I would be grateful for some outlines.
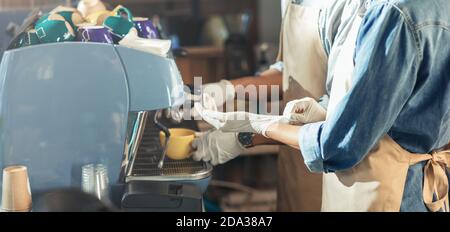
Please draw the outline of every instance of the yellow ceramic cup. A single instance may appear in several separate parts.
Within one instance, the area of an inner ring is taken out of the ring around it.
[[[179,128],[168,129],[171,134],[167,145],[166,155],[171,159],[176,160],[180,160],[189,158],[192,154],[193,148],[192,150],[191,144],[195,137],[195,132],[194,130]],[[161,146],[165,147],[164,146],[165,138],[165,134],[162,132],[160,132],[160,138]]]

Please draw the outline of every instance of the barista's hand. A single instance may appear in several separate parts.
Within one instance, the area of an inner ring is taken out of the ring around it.
[[[203,133],[199,133],[197,138],[193,141],[192,146],[196,150],[193,155],[193,159],[197,161],[201,160],[206,162],[210,161],[211,164],[214,165],[222,164],[236,157],[242,153],[245,149],[239,142],[237,138],[237,133],[226,133],[219,130],[213,130]]]
[[[311,98],[305,98],[301,99],[288,102],[283,113],[283,117],[288,120],[289,124],[297,125],[317,122],[325,120],[326,116],[326,110],[315,100]]]
[[[202,95],[194,95],[190,93],[186,93],[185,97],[187,101],[192,101],[195,103],[201,103],[202,109],[207,110],[214,111],[218,111],[220,107],[228,101],[233,101],[235,97],[235,89],[232,83],[227,80],[221,80],[220,82],[208,84],[204,85],[202,89]],[[198,120],[199,113],[196,107],[189,110],[192,117]]]
[[[215,102],[215,101],[209,94],[205,93],[200,96],[189,94],[191,93],[186,93],[186,100],[190,102],[189,103],[190,105],[192,100],[194,102],[194,107],[192,107],[189,112],[192,118],[196,120],[201,120],[201,115],[199,111],[199,110],[203,110],[218,111],[218,108]],[[197,105],[201,106],[199,107],[195,107]]]
[[[235,89],[233,85],[230,81],[226,80],[221,80],[220,82],[208,84],[203,85],[203,94],[206,94],[212,97],[217,107],[221,107],[223,105],[228,101],[230,101],[234,100],[235,96]]]
[[[269,126],[274,123],[279,122],[283,120],[283,116],[278,116],[264,115],[254,114],[246,112],[233,112],[225,113],[213,111],[206,110],[202,110],[198,109],[203,119],[211,125],[218,129],[222,130],[224,132],[248,132],[260,134],[266,136],[266,132]]]

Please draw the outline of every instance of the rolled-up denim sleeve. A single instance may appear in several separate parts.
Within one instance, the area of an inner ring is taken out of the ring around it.
[[[354,60],[355,68],[352,79],[352,87],[336,107],[336,111],[330,114],[326,122],[320,122],[303,126],[299,131],[298,140],[305,163],[312,172],[332,172],[347,169],[357,165],[376,144],[391,128],[413,91],[418,71],[418,61],[421,56],[418,48],[415,33],[403,16],[397,9],[388,3],[384,2],[373,5],[368,11],[364,19],[357,38]]]
[[[324,122],[313,123],[304,125],[299,131],[299,136],[298,134],[300,148],[306,165],[311,172],[324,172],[326,171],[323,166],[324,164],[324,160],[322,157],[322,152],[320,146],[320,136],[321,132]]]

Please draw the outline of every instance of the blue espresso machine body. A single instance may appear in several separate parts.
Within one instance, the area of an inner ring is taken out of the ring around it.
[[[179,105],[184,102],[183,83],[175,62],[171,59],[115,45],[95,43],[66,42],[39,45],[5,51],[0,66],[0,168],[11,165],[27,165],[30,179],[32,194],[44,192],[56,188],[81,187],[81,167],[86,164],[101,163],[107,166],[110,183],[118,183],[124,157],[124,148],[127,135],[127,124],[133,112],[157,110]]]

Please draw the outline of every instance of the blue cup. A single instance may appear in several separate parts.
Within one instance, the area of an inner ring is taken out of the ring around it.
[[[26,32],[22,32],[18,37],[18,39],[14,47],[16,48],[30,46],[35,45],[40,43],[39,39],[35,30],[34,29]]]
[[[56,42],[73,41],[76,36],[72,26],[64,19],[64,17],[58,14],[46,14],[39,19],[35,26],[36,33],[40,43],[51,43]]]
[[[57,14],[61,15],[72,27],[75,31],[77,27],[76,25],[84,22],[84,20],[79,12],[75,11],[60,11],[62,12],[57,12]]]
[[[113,12],[114,15],[106,18],[103,23],[104,26],[109,29],[112,35],[113,40],[116,44],[126,36],[134,26],[133,18],[131,12],[127,8],[120,6],[118,6]]]

